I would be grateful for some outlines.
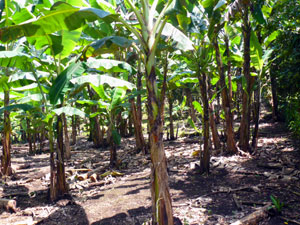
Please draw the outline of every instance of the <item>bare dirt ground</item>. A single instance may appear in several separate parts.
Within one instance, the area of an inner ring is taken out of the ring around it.
[[[207,175],[201,175],[197,173],[197,164],[199,160],[192,155],[194,151],[199,150],[198,137],[188,138],[180,138],[174,141],[166,141],[165,146],[168,162],[171,193],[173,204],[174,216],[180,219],[182,224],[230,224],[248,215],[258,209],[272,202],[270,196],[275,196],[279,205],[284,204],[280,214],[272,213],[267,217],[257,224],[300,224],[300,158],[299,143],[294,141],[282,123],[261,123],[260,130],[259,147],[255,155],[242,154],[238,156],[222,156],[214,155],[211,159],[211,173]],[[18,212],[10,213],[1,208],[0,215],[0,224],[51,224],[80,225],[91,224],[95,225],[128,224],[147,224],[151,218],[151,206],[149,186],[150,157],[134,153],[134,141],[131,137],[123,140],[118,152],[120,167],[119,173],[109,172],[109,149],[93,149],[91,143],[82,138],[73,148],[72,159],[67,164],[66,170],[71,196],[54,204],[50,204],[47,199],[47,190],[49,182],[49,155],[45,153],[33,156],[27,156],[28,147],[14,145],[13,150],[12,163],[16,173],[12,180],[2,181],[0,185],[0,198],[15,199],[17,202]],[[94,174],[90,171],[97,169]]]

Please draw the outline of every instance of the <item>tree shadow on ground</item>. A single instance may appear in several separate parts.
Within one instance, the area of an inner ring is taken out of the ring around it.
[[[150,220],[151,216],[151,207],[139,207],[137,208],[128,210],[126,213],[120,213],[108,218],[103,219],[99,221],[92,223],[92,225],[122,225],[126,224],[135,225],[141,225],[145,222]]]
[[[63,225],[86,225],[90,224],[84,209],[73,201],[69,201],[64,199],[60,201],[67,201],[66,205],[61,205],[55,212],[51,213],[48,217],[44,219],[40,222],[37,224],[44,225],[58,225],[56,224]],[[56,205],[57,205],[61,204],[59,200]]]
[[[2,197],[16,200],[17,204],[17,208],[23,210],[29,207],[32,207],[41,206],[42,203],[47,201],[47,190],[41,190],[33,192],[29,192],[28,188],[23,185],[11,185],[7,186],[3,186],[3,195]]]

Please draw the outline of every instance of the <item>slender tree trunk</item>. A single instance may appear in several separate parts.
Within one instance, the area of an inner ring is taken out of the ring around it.
[[[22,125],[22,121],[20,121],[20,126],[21,136],[21,140],[22,142],[26,142],[26,134],[25,129]]]
[[[35,133],[34,132],[32,136],[33,138],[33,154],[37,153],[36,152],[36,140],[37,134]]]
[[[136,143],[136,148],[138,152],[141,151],[145,154],[147,153],[147,149],[146,147],[144,138],[142,130],[142,126],[140,118],[134,102],[134,98],[130,99],[131,106],[131,110],[134,124],[134,131]]]
[[[249,22],[249,14],[248,5],[244,5],[243,26],[244,48],[244,58],[243,71],[247,84],[247,91],[243,90],[242,95],[242,115],[240,127],[240,140],[239,145],[242,150],[250,152],[251,150],[249,143],[250,137],[250,111],[252,91],[252,87],[254,82],[254,77],[251,77],[250,72],[250,42],[251,30],[251,26]]]
[[[156,87],[156,77],[154,64],[149,72],[146,70],[147,87],[148,95],[148,118],[150,134],[149,135],[150,142],[151,162],[151,186],[150,186],[152,198],[152,210],[153,214],[152,218],[153,224],[169,225],[173,225],[173,215],[171,199],[169,191],[168,179],[167,166],[167,161],[164,149],[163,138],[163,114],[162,116],[163,108],[162,110],[163,100],[158,95]]]
[[[222,97],[222,104],[225,115],[226,128],[226,132],[227,138],[226,137],[227,151],[228,153],[233,154],[237,153],[238,149],[237,151],[236,143],[234,139],[233,118],[233,116],[231,110],[231,103],[229,98],[228,91],[225,80],[224,69],[219,49],[219,46],[217,40],[214,41],[214,46],[216,53],[216,59],[220,76],[220,84],[222,89],[221,93]]]
[[[174,129],[173,115],[172,111],[173,113],[173,100],[170,96],[168,99],[169,103],[169,121],[170,119],[169,123],[170,121],[169,127],[170,125],[170,140],[175,140]]]
[[[253,132],[252,142],[252,146],[251,146],[253,151],[255,151],[257,148],[258,139],[259,127],[260,109],[261,97],[260,83],[259,78],[257,78],[258,84],[257,88],[254,93],[254,122],[255,126]]]
[[[241,118],[241,108],[240,106],[242,102],[241,103],[242,97],[243,88],[242,85],[239,81],[237,84],[236,102],[237,114],[237,116],[240,120]],[[237,69],[239,70],[239,75],[237,76],[241,76],[242,75],[241,72],[242,69],[241,68]],[[238,135],[239,137],[239,134]]]
[[[134,135],[134,124],[132,112],[130,112],[128,120],[128,134],[130,137]]]
[[[70,159],[71,157],[71,153],[70,142],[68,132],[67,124],[67,120],[65,115],[63,112],[62,116],[63,122],[64,138],[64,139],[65,155],[66,159]]]
[[[122,118],[121,111],[118,115],[117,119],[118,123],[118,127],[119,133],[122,137],[126,137],[127,135],[127,120]]]
[[[57,189],[58,197],[61,197],[68,193],[68,189],[67,187],[65,174],[64,155],[64,148],[63,129],[63,117],[62,113],[59,117],[58,115],[57,124],[57,158],[56,162],[57,176],[57,183],[56,187]]]
[[[58,197],[58,193],[56,188],[57,180],[57,172],[55,162],[55,153],[54,146],[53,123],[53,119],[51,118],[48,122],[48,134],[50,153],[50,180],[49,197],[51,202],[52,202],[56,201]]]
[[[102,133],[100,127],[99,115],[96,116],[90,119],[91,123],[90,122],[91,126],[90,128],[91,136],[92,140],[96,148],[98,148],[102,146],[103,144],[103,138]],[[92,89],[88,85],[88,90],[90,98],[93,99],[94,99],[94,93]],[[97,111],[97,106],[92,106],[91,109],[92,113],[98,112]]]
[[[76,119],[77,121],[77,117],[78,116],[74,115],[72,117],[72,133],[71,137],[72,135],[72,140],[71,144],[74,145],[76,144],[77,135],[77,131],[76,127],[77,123]]]
[[[217,149],[221,149],[221,143],[218,132],[216,123],[215,122],[215,116],[213,112],[213,106],[211,102],[209,105],[209,118],[211,130],[213,142],[214,144],[214,148]]]
[[[189,113],[192,119],[195,124],[197,123],[197,119],[195,111],[193,104],[192,105],[193,99],[191,94],[191,90],[188,88],[185,89],[185,90],[187,98],[187,104],[189,107]]]
[[[230,103],[231,109],[232,107],[232,97],[233,97],[232,93],[232,89],[231,72],[231,65],[230,54],[229,43],[229,39],[226,35],[225,40],[225,41],[227,56],[227,61],[228,59],[227,65],[227,69],[228,85],[228,98]]]
[[[92,127],[91,126],[92,132],[92,134],[93,142],[96,148],[98,148],[102,146],[103,144],[103,138],[102,133],[100,128],[100,124],[99,115],[98,115],[93,118],[92,117],[93,123],[91,123]],[[97,112],[97,106],[92,106],[92,112]]]
[[[212,102],[210,102],[209,105],[209,118],[211,130],[213,142],[214,144],[214,148],[217,149],[221,149],[221,143],[218,132],[217,127],[215,120],[214,107]],[[209,85],[208,96],[209,94],[209,99],[213,98],[212,97],[211,87]]]
[[[28,117],[26,117],[27,131],[27,139],[29,147],[29,154],[31,155],[33,154],[32,139],[31,129],[30,125],[30,121]]]
[[[9,111],[5,110],[4,111],[4,120],[3,137],[2,142],[3,148],[3,152],[1,161],[2,165],[2,171],[1,171],[3,176],[9,176],[12,174],[11,161],[11,139],[10,141],[11,130],[10,115]],[[9,105],[9,91],[4,91],[4,107],[10,106]]]
[[[277,121],[279,117],[278,109],[278,105],[277,90],[276,92],[277,88],[276,79],[274,72],[271,71],[270,74],[271,85],[272,99],[272,116],[274,121]]]
[[[41,124],[41,130],[39,144],[39,151],[42,152],[43,152],[44,147],[45,135],[45,128],[44,124]]]
[[[207,86],[207,78],[205,73],[202,74],[202,77],[199,71],[198,73],[198,77],[201,93],[202,100],[203,104],[203,116],[202,123],[203,135],[203,139],[204,147],[202,152],[201,150],[200,159],[200,173],[209,173],[209,168],[210,170],[209,164],[210,160],[209,141],[209,107],[208,98],[207,91],[208,93]]]
[[[110,120],[111,118],[110,124],[108,130],[108,142],[110,146],[110,166],[113,167],[117,167],[117,151],[116,147],[117,147],[114,140],[112,132],[113,132],[114,126],[114,118],[111,112]]]
[[[220,98],[220,94],[218,93],[216,97],[216,103],[217,101],[216,107],[217,105],[217,110],[215,110],[215,118],[216,124],[220,124],[220,113],[221,109]],[[217,87],[216,93],[217,92],[219,92],[220,88],[218,83],[216,87]]]
[[[137,96],[137,114],[140,121],[142,122],[142,108],[141,95],[140,92]],[[137,76],[137,90],[139,93],[142,89],[142,75],[140,71],[138,71]]]

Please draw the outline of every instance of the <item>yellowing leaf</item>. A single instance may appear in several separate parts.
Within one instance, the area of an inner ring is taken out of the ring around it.
[[[200,150],[197,150],[192,153],[192,157],[193,157],[195,158],[199,156],[200,152]]]

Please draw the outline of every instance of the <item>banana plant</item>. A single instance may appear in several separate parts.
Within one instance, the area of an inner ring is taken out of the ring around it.
[[[17,50],[11,51],[0,51],[0,65],[6,68],[5,73],[1,75],[1,79],[2,87],[4,94],[4,100],[3,98],[4,103],[3,108],[8,109],[9,107],[10,99],[11,85],[9,84],[9,80],[12,73],[13,68],[21,69],[25,71],[30,69],[28,65],[27,61],[33,61],[28,55],[23,53],[16,49]],[[11,142],[10,144],[11,134],[10,114],[9,110],[4,110],[4,122],[3,131],[4,135],[3,142],[3,148],[2,171],[2,175],[6,176],[12,174],[11,167],[11,161],[10,150]]]
[[[251,97],[253,92],[253,88],[255,83],[255,76],[252,76],[250,72],[251,66],[251,62],[256,62],[259,67],[263,66],[262,56],[262,52],[256,48],[256,52],[253,58],[252,50],[254,43],[257,38],[253,31],[253,26],[257,23],[261,24],[265,24],[266,22],[265,18],[262,12],[263,1],[249,1],[236,0],[228,5],[226,14],[225,15],[226,21],[233,21],[240,20],[242,21],[243,47],[243,75],[246,82],[246,88],[243,88],[242,99],[243,108],[242,109],[242,116],[240,126],[240,136],[239,145],[242,150],[246,151],[250,151],[252,150],[249,144],[250,138],[250,115]],[[250,10],[251,7],[254,10]]]
[[[160,38],[164,30],[166,35],[172,35],[174,28],[172,31],[172,26],[168,26],[167,23],[169,16],[178,12],[180,13],[182,9],[177,1],[170,0],[166,2],[162,1],[153,1],[152,4],[149,2],[144,0],[135,3],[130,0],[126,0],[125,5],[127,9],[132,11],[136,18],[137,26],[132,25],[128,22],[121,18],[117,18],[134,36],[137,40],[140,46],[140,52],[143,56],[143,60],[145,68],[145,74],[147,91],[148,109],[148,117],[150,134],[150,150],[152,166],[151,167],[151,187],[153,220],[153,224],[173,224],[173,217],[171,200],[169,192],[167,168],[167,165],[163,142],[163,117],[164,95],[165,91],[163,87],[160,93],[157,87],[157,79],[155,63],[157,51],[157,48]],[[191,42],[188,40],[184,46],[188,50],[190,49],[188,45]],[[179,40],[182,36],[178,35]]]
[[[207,34],[214,48],[215,52],[215,58],[217,65],[219,77],[219,83],[221,87],[222,105],[225,116],[225,120],[226,126],[225,125],[226,133],[226,152],[230,154],[236,154],[238,150],[236,144],[234,137],[233,120],[231,97],[232,95],[231,77],[230,68],[230,61],[229,57],[226,58],[222,57],[223,54],[220,49],[219,40],[219,34],[223,31],[224,23],[221,16],[224,9],[226,5],[226,1],[216,1],[213,0],[209,1],[203,1],[202,5],[205,9],[207,20],[209,23]],[[226,62],[228,70],[227,69],[227,79],[225,75],[225,69],[224,61]],[[226,79],[228,80],[228,86],[227,88]],[[228,55],[230,50],[227,50]]]
[[[93,117],[100,113],[108,119],[108,141],[110,145],[110,162],[111,166],[117,166],[117,157],[116,146],[120,144],[121,137],[116,128],[116,116],[121,106],[122,102],[125,98],[126,90],[132,90],[136,86],[124,80],[112,77],[104,74],[100,75],[96,74],[87,75],[71,79],[71,83],[78,86],[81,88],[84,86],[90,85],[97,94],[100,99],[91,103],[98,105],[98,109],[105,109],[105,111],[99,112],[93,112]],[[107,94],[104,87],[104,84],[108,84],[112,88],[114,88],[111,94]],[[115,66],[113,70],[122,70],[122,67]],[[103,64],[98,61],[97,67]],[[130,66],[123,62],[117,62],[119,63]],[[81,99],[81,103],[87,103],[87,101],[82,101]],[[102,66],[108,66],[110,65],[104,64]],[[95,62],[94,64],[89,64],[95,66]],[[115,60],[111,62],[116,62]]]
[[[1,163],[1,172],[3,176],[8,176],[12,174],[11,163],[11,158],[10,154],[11,150],[11,143],[10,139],[11,133],[11,127],[10,116],[9,111],[5,110],[4,111],[3,139],[2,143],[3,145],[3,157]],[[1,3],[1,10],[0,17],[1,23],[0,28],[6,27],[11,28],[13,24],[22,23],[26,17],[23,16],[27,13],[26,11],[13,13],[15,8],[18,7],[18,2],[12,2],[7,0],[3,0]],[[10,62],[4,62],[4,68],[7,63],[5,72],[0,75],[2,81],[6,82],[11,72],[9,68],[13,66]],[[7,85],[3,87],[4,97],[4,108],[9,106],[10,99],[9,95],[10,91]],[[3,47],[2,50],[9,51],[13,50],[14,43],[6,44],[3,50]],[[2,58],[2,62],[6,59]]]

